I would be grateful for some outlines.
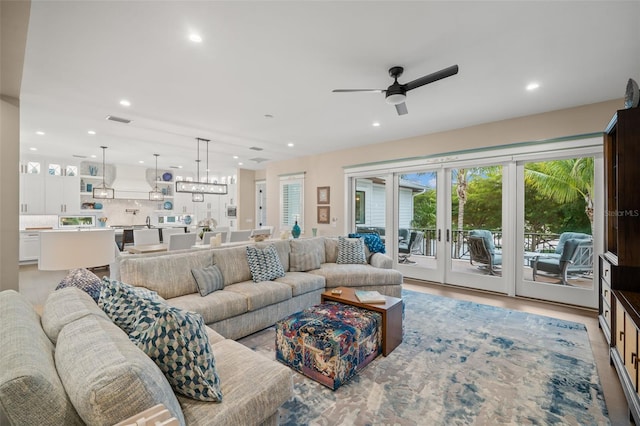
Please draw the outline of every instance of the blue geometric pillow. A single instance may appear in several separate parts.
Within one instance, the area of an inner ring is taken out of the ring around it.
[[[137,305],[136,312],[138,320],[133,331],[129,334],[129,338],[157,364],[174,390],[183,395],[197,400],[218,402],[222,401],[222,392],[220,386],[220,380],[215,368],[215,360],[207,335],[204,322],[201,315],[170,306],[158,301],[147,300]]]
[[[372,233],[360,234],[356,233],[354,234],[349,234],[348,237],[351,238],[360,238],[360,237],[364,238],[365,244],[371,253],[382,253],[382,254],[386,253],[386,249],[384,244],[378,234]]]
[[[338,253],[336,263],[339,264],[365,264],[367,263],[364,246],[364,238],[347,238],[340,236],[338,238]]]
[[[137,305],[143,301],[148,300],[154,300],[163,301],[163,299],[154,291],[134,286],[104,277],[102,286],[98,302],[98,306],[109,316],[111,320],[128,334],[134,330],[137,319],[135,310]]]
[[[89,294],[97,304],[102,286],[102,280],[96,275],[90,271],[84,268],[72,269],[67,276],[59,283],[55,289],[56,290],[68,287],[77,287]]]
[[[271,244],[261,249],[260,248],[249,246],[246,247],[247,258],[252,276],[253,282],[269,281],[280,277],[284,277],[285,273],[274,244]]]

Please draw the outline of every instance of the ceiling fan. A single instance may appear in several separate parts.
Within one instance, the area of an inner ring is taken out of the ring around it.
[[[403,115],[408,113],[405,101],[407,92],[414,89],[422,86],[454,75],[458,73],[458,65],[453,65],[438,71],[416,79],[406,84],[401,84],[396,80],[403,74],[404,68],[399,66],[395,66],[389,69],[389,75],[394,79],[394,83],[386,89],[335,89],[331,92],[341,93],[348,92],[363,92],[386,93],[385,98],[386,102],[390,104],[395,105],[398,115]]]

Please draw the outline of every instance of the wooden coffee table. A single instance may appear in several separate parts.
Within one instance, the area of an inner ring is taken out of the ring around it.
[[[403,310],[403,303],[402,299],[389,296],[385,296],[386,303],[371,304],[360,302],[356,296],[354,288],[342,287],[337,287],[336,290],[342,290],[342,294],[332,294],[330,289],[321,294],[321,302],[332,301],[355,306],[380,313],[382,317],[382,352],[385,357],[390,353],[402,342],[403,334],[402,320]]]

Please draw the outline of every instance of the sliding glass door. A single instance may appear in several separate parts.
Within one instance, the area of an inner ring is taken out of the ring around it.
[[[602,139],[599,135],[590,138],[553,142],[538,146],[519,146],[478,153],[467,153],[400,164],[384,166],[375,165],[375,172],[359,171],[346,174],[351,200],[347,214],[352,218],[352,231],[378,233],[385,242],[387,254],[396,260],[394,265],[405,277],[507,294],[590,307],[597,306],[597,286],[594,280],[594,265],[602,247],[603,195]]]

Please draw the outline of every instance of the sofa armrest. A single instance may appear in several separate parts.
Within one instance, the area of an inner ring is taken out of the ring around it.
[[[384,254],[380,253],[373,253],[370,259],[369,263],[373,266],[378,268],[387,269],[392,269],[393,263],[392,258]]]

